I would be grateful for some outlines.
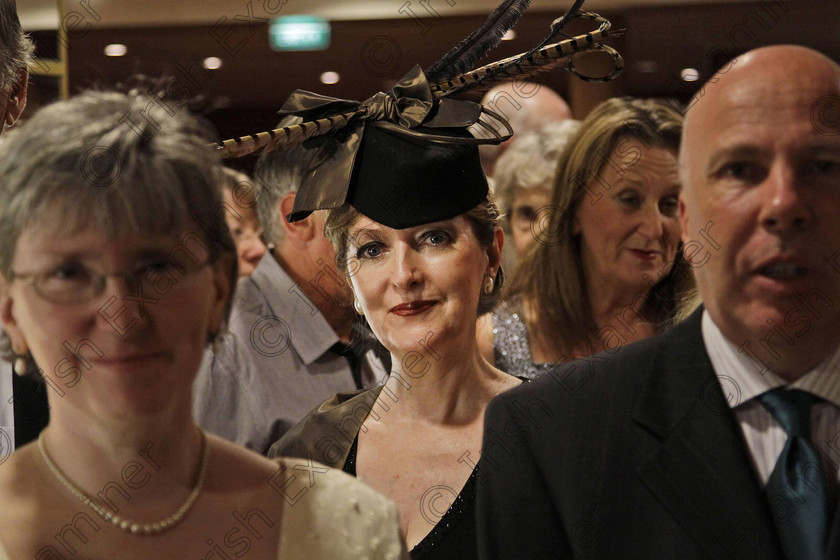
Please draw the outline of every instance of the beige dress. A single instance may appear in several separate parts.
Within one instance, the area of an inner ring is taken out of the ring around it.
[[[333,468],[324,473],[322,466],[315,463],[308,463],[319,470],[313,479],[314,483],[305,494],[284,510],[276,560],[408,560],[409,558],[400,530],[396,507],[391,501],[368,487],[357,479]],[[277,459],[291,470],[301,465],[301,459]],[[25,560],[9,558],[0,544],[0,560]],[[308,476],[306,472],[299,472],[303,477]]]

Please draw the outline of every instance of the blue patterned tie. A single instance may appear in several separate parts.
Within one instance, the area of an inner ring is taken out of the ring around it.
[[[786,557],[791,560],[815,560],[824,558],[827,539],[827,511],[825,481],[819,455],[811,442],[810,433],[811,426],[810,415],[811,407],[819,398],[803,391],[778,388],[756,397],[774,417],[789,436],[766,486],[766,492]]]

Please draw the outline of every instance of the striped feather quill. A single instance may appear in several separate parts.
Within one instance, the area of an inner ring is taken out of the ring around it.
[[[242,157],[253,153],[302,143],[307,139],[347,125],[353,118],[364,113],[364,111],[351,111],[316,120],[228,140],[216,144],[215,148],[223,158],[233,158]]]
[[[615,77],[623,68],[623,59],[614,49],[602,44],[606,36],[617,35],[617,31],[610,33],[611,23],[607,20],[594,12],[580,12],[576,17],[598,21],[600,25],[597,30],[564,40],[527,53],[513,56],[460,75],[452,79],[432,84],[431,88],[436,97],[441,98],[463,93],[472,89],[474,94],[483,93],[498,83],[514,79],[523,80],[535,75],[568,63],[571,55],[599,50],[612,55],[615,62],[613,72],[603,77],[590,78],[576,73],[578,77],[588,81],[607,81]]]

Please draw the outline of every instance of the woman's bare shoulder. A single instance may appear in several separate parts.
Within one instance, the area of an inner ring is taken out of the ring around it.
[[[206,434],[207,443],[213,459],[218,468],[220,473],[234,474],[239,478],[261,477],[275,466],[275,462],[257,453],[219,437],[210,434]]]
[[[36,444],[30,443],[17,450],[0,463],[0,503],[24,503],[30,496],[35,497],[38,489],[44,485],[37,483],[41,475],[37,462],[40,459]],[[0,516],[2,511],[8,508],[0,508]]]
[[[14,507],[0,507],[0,560],[6,559],[1,546],[6,546],[6,552],[14,557],[15,550],[9,546],[18,542],[31,542],[41,538],[42,527],[54,522],[57,514],[54,508],[44,508],[44,504],[50,504],[55,489],[44,477],[44,469],[40,462],[40,455],[34,442],[18,449],[0,464],[0,504],[14,504]]]

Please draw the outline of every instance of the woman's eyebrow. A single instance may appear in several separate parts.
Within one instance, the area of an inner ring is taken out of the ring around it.
[[[44,248],[40,255],[41,256],[52,258],[59,258],[81,260],[100,260],[97,258],[101,257],[100,253],[96,251],[88,249],[67,250],[60,247],[51,246]]]

